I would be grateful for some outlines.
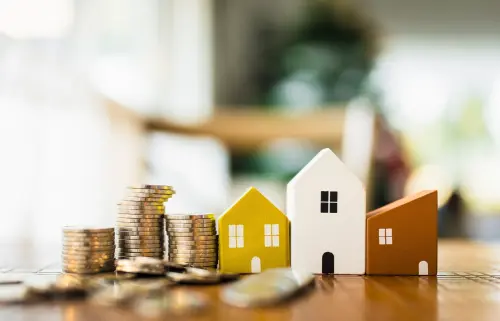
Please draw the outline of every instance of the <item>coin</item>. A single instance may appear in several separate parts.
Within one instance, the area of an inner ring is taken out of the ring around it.
[[[148,257],[138,257],[134,259],[124,260],[117,260],[117,266],[116,270],[118,271],[132,273],[148,274],[157,275],[161,275],[165,272],[165,268],[163,264],[162,260]]]
[[[176,193],[171,189],[165,190],[164,190],[142,189],[136,189],[132,190],[128,190],[127,195],[147,196],[155,196],[160,197],[171,196]]]
[[[168,243],[170,247],[171,246],[186,246],[205,247],[209,246],[213,247],[217,247],[217,243],[216,240],[183,240],[169,239]]]
[[[118,241],[124,240],[128,241],[129,240],[141,240],[145,241],[158,240],[164,240],[164,236],[162,234],[146,235],[132,235],[125,233],[121,234],[119,234],[118,239]]]
[[[314,275],[300,272],[289,269],[269,269],[260,274],[256,274],[243,279],[222,289],[221,296],[222,301],[228,304],[239,307],[253,307],[274,305],[289,298],[310,284],[314,281]]]
[[[82,248],[84,249],[88,248],[90,249],[99,248],[103,248],[114,247],[114,243],[115,244],[113,240],[103,241],[98,241],[94,242],[90,241],[73,241],[65,239],[64,241],[63,239],[63,246],[74,247]]]
[[[164,245],[164,241],[162,240],[121,240],[118,242],[120,246],[123,245],[132,245],[153,246],[157,244],[160,245]]]
[[[196,257],[186,257],[188,258],[182,257],[175,257],[169,256],[169,260],[173,262],[188,264],[208,264],[212,265],[216,264],[218,260],[217,257],[200,257],[202,258]]]
[[[168,227],[167,230],[168,233],[172,233],[170,232],[177,233],[202,233],[204,232],[214,234],[215,232],[215,228],[213,227],[208,227],[204,228],[200,227],[192,228],[186,228],[172,227]]]
[[[156,195],[141,196],[133,195],[129,195],[121,201],[123,202],[130,202],[151,203],[158,203],[162,204],[168,201],[171,197],[171,195],[166,195],[162,196]]]
[[[120,228],[117,228],[120,235],[141,236],[163,236],[163,231],[162,229],[152,228],[147,228],[139,230],[128,228],[118,227]]]
[[[196,222],[192,224],[181,223],[175,224],[176,223],[171,223],[171,221],[167,221],[166,227],[167,231],[168,229],[177,228],[190,229],[207,228],[211,228],[215,230],[216,228],[215,224],[214,222],[208,223],[196,223],[198,221],[194,221],[192,222]]]
[[[163,252],[163,248],[161,247],[153,248],[155,247],[145,248],[137,248],[121,247],[120,249],[122,253],[123,252],[125,251],[129,253],[138,253],[157,252]]]
[[[175,255],[176,254],[213,254],[217,254],[217,250],[215,249],[203,249],[205,250],[197,249],[181,249],[173,248],[168,252]]]
[[[63,228],[63,232],[74,233],[114,233],[114,228],[101,228],[97,227],[79,226],[64,226]]]
[[[163,258],[164,253],[125,253],[121,254],[118,254],[117,259],[126,259],[134,257],[146,257]]]
[[[205,241],[216,240],[217,236],[212,234],[204,235],[184,235],[187,233],[178,233],[174,235],[168,235],[168,239],[171,240],[178,241],[176,242],[183,241]]]
[[[217,255],[212,254],[210,255],[195,255],[177,254],[173,254],[169,253],[169,259],[173,261],[184,260],[190,262],[199,262],[203,263],[208,262],[215,262],[217,259]]]
[[[144,230],[146,228],[154,229],[155,230],[159,230],[163,231],[164,227],[163,228],[163,224],[157,223],[124,223],[117,221],[116,224],[118,228],[124,228],[122,229],[132,230],[143,229],[143,230],[141,231],[146,231],[148,230]]]
[[[118,215],[122,216],[123,217],[125,216],[133,218],[154,218],[160,216],[164,217],[164,208],[162,209],[150,209],[130,208],[118,208]]]
[[[68,267],[64,267],[63,270],[66,273],[88,274],[92,274],[106,272],[110,272],[114,271],[115,267],[92,268],[78,268]]]
[[[216,284],[221,282],[221,278],[215,273],[214,275],[208,275],[202,276],[189,273],[184,273],[168,272],[166,275],[168,279],[180,284]]]
[[[214,220],[215,219],[215,215],[213,214],[167,214],[166,217],[166,219],[171,220],[193,220],[206,219],[210,219]]]
[[[63,240],[66,241],[87,242],[91,242],[93,243],[98,242],[109,241],[113,240],[115,235],[113,234],[92,235],[78,234],[64,234],[63,236]]]
[[[126,187],[129,189],[142,189],[161,190],[170,190],[174,188],[172,186],[164,185],[157,185],[145,184],[141,184],[139,185],[133,185]]]
[[[64,242],[63,245],[63,249],[71,250],[74,251],[79,252],[100,251],[106,251],[113,250],[115,247],[115,243],[102,244],[90,246],[88,245],[82,246],[84,245],[79,245],[72,243],[68,243]]]
[[[124,210],[131,209],[138,209],[153,210],[155,209],[160,210],[164,210],[164,203],[143,202],[137,201],[123,201],[119,203],[118,202],[119,209],[126,209]]]
[[[159,216],[154,218],[142,218],[144,217],[138,218],[130,218],[118,216],[117,221],[121,223],[127,223],[144,224],[142,223],[150,224],[155,223],[160,224],[164,224],[164,221],[163,216]]]
[[[207,297],[198,293],[187,290],[183,291],[171,291],[158,295],[144,297],[137,300],[134,305],[135,311],[139,314],[148,317],[159,317],[163,315],[174,315],[179,316],[187,314],[200,313],[209,307],[209,301]]]

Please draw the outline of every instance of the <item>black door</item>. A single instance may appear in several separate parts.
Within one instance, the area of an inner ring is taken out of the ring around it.
[[[334,273],[334,255],[330,252],[325,252],[322,257],[322,273],[325,274],[330,274]]]

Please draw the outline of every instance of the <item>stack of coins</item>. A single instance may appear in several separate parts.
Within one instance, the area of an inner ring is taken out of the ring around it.
[[[115,236],[114,232],[114,228],[99,228],[77,227],[63,227],[63,250],[62,255],[63,267],[63,271],[67,273],[93,273],[114,271],[114,265],[115,245],[114,240]]]
[[[127,196],[119,205],[119,209],[117,218],[118,250],[118,259],[127,259],[140,256],[146,257],[163,258],[164,252],[164,203],[175,193],[171,186],[157,185],[141,185],[128,188],[129,192]]]
[[[166,222],[166,233],[168,237],[168,251],[169,261],[201,268],[216,268],[218,260],[217,254],[218,250],[218,243],[215,224],[215,218],[213,214],[168,214],[165,216]]]

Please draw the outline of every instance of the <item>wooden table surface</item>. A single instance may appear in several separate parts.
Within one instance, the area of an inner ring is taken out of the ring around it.
[[[342,320],[379,320],[383,321],[440,320],[500,320],[500,245],[475,243],[463,241],[441,241],[439,247],[439,275],[435,277],[318,276],[314,288],[290,301],[275,307],[256,309],[241,309],[228,306],[219,301],[220,286],[206,286],[180,287],[175,291],[183,291],[187,289],[203,293],[211,298],[211,307],[203,314],[184,318],[165,316],[160,320],[181,320],[280,321],[291,320],[295,321]],[[83,301],[58,302],[29,305],[0,306],[0,320],[10,321],[20,320],[109,321],[143,320],[139,316],[125,309],[108,308],[94,305]],[[2,268],[2,273],[29,273],[30,270]],[[48,267],[35,273],[56,273],[53,267]]]

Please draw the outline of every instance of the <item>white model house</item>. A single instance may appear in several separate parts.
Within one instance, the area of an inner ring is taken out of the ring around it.
[[[366,193],[362,183],[330,149],[323,149],[290,181],[287,187],[287,215],[291,223],[291,267],[299,271],[314,273],[359,274],[365,274],[365,237],[366,215]]]

